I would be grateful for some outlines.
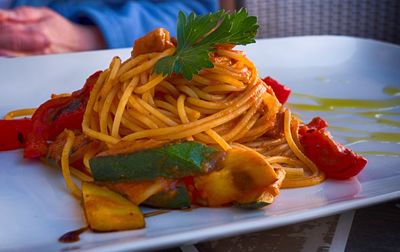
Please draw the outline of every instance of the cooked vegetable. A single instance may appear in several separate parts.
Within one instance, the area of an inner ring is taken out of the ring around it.
[[[47,154],[47,140],[54,140],[65,129],[81,129],[82,120],[89,94],[95,83],[100,73],[101,72],[96,72],[88,78],[83,88],[77,91],[73,92],[71,96],[51,99],[42,104],[35,112],[32,117],[32,130],[28,133],[24,153],[24,158],[38,158]]]
[[[288,177],[283,186],[290,187],[312,186],[322,182],[325,178],[324,173],[318,169],[311,159],[332,178],[346,178],[356,174],[365,166],[366,160],[333,141],[325,129],[327,124],[321,119],[300,128],[300,141],[297,132],[299,122],[284,105],[291,90],[268,76],[262,82],[255,65],[243,52],[234,49],[235,45],[254,43],[258,27],[256,17],[248,15],[246,10],[242,9],[236,12],[221,11],[203,16],[189,15],[179,12],[176,38],[170,38],[169,32],[161,28],[154,30],[136,41],[130,57],[123,61],[117,55],[113,58],[108,68],[89,77],[82,89],[69,94],[56,95],[36,109],[13,110],[5,116],[10,118],[34,113],[31,119],[0,123],[0,150],[24,146],[24,158],[38,158],[46,155],[47,161],[56,165],[61,164],[61,170],[67,187],[82,203],[89,227],[96,231],[109,231],[141,228],[145,226],[144,217],[138,206],[143,205],[172,209],[188,208],[193,204],[215,207],[227,205],[235,205],[241,208],[257,209],[272,203],[278,194],[287,171],[296,171],[297,178]],[[72,181],[72,174],[82,181],[82,190]],[[166,211],[144,215],[149,216]],[[200,142],[188,141],[193,138]],[[299,142],[304,146],[304,153]]]
[[[187,79],[191,81],[193,74],[197,73],[204,68],[211,68],[213,65],[209,58],[209,53],[215,50],[216,44],[226,44],[243,45],[255,42],[255,38],[258,28],[256,16],[248,16],[246,9],[242,9],[236,12],[232,12],[228,13],[223,10],[202,16],[197,16],[192,12],[188,17],[180,10],[177,23],[177,49],[174,55],[165,57],[158,61],[155,67],[155,72],[171,76],[172,73],[181,74]]]
[[[266,191],[265,191],[261,193],[261,194],[258,198],[254,200],[249,202],[243,203],[236,202],[235,205],[236,206],[240,208],[247,209],[257,209],[262,208],[270,204],[274,201],[274,197],[270,192]]]
[[[186,185],[176,185],[177,181],[162,179],[164,178],[158,178],[158,179],[147,181],[112,182],[97,182],[98,185],[105,186],[111,190],[116,192],[128,199],[136,205],[144,204],[150,206],[171,209],[178,209],[189,208],[191,204],[190,196],[185,186]]]
[[[83,206],[87,221],[90,228],[95,231],[104,231],[125,230],[142,228],[145,226],[144,217],[138,206],[137,206],[117,193],[112,191],[105,187],[99,186],[89,182],[83,182],[82,186],[83,198]]]
[[[328,126],[327,122],[319,117],[315,117],[310,123],[299,128],[300,142],[303,147],[305,155],[313,161],[317,166],[320,169],[324,172],[328,178],[339,179],[347,179],[356,175],[364,168],[368,161],[363,157],[355,153],[351,150],[336,142],[332,138],[330,134],[326,129]]]
[[[278,178],[274,170],[262,156],[256,152],[237,149],[232,149],[227,152],[227,154],[221,165],[223,169],[201,176],[195,177],[194,179],[196,188],[200,195],[199,204],[205,204],[209,206],[220,206],[235,202],[251,202],[261,196],[265,189],[270,185],[275,182]],[[258,195],[254,195],[255,191]]]
[[[157,28],[144,36],[140,38],[135,40],[133,49],[132,53],[131,53],[133,57],[137,57],[139,55],[147,53],[160,52],[162,52],[167,49],[171,47],[174,47],[174,45],[170,40],[170,35],[168,31],[166,29],[162,28]]]
[[[95,181],[133,181],[151,180],[160,177],[172,179],[177,179],[187,176],[204,174],[216,168],[218,161],[222,158],[222,154],[214,148],[192,141],[179,143],[167,144],[157,148],[148,149],[131,153],[112,155],[106,156],[98,155],[90,160],[91,171]]]
[[[275,94],[275,95],[280,103],[283,104],[286,102],[291,92],[290,88],[282,84],[275,80],[270,77],[267,77],[263,79],[264,82],[272,88]]]
[[[144,204],[149,206],[170,209],[179,209],[190,208],[191,204],[191,199],[189,194],[185,186],[181,185],[178,185],[177,187],[168,191],[158,193],[152,196],[144,202]]]
[[[29,119],[17,119],[15,120],[0,120],[0,151],[3,151],[17,149],[23,147],[25,144],[26,137],[32,126],[32,121]]]
[[[92,140],[87,136],[77,131],[75,136],[71,151],[69,155],[69,159],[70,163],[76,165],[76,163],[82,160],[85,153],[91,146],[91,144],[94,144]],[[67,137],[67,132],[63,132],[58,135],[56,139],[49,145],[46,157],[50,163],[58,164],[60,162],[61,158],[62,151],[65,144]]]
[[[272,203],[277,195],[279,194],[279,188],[281,187],[282,183],[285,178],[286,173],[284,169],[276,169],[275,172],[277,176],[277,180],[266,188],[256,189],[254,191],[250,192],[243,197],[236,200],[235,205],[240,208],[249,209],[256,209],[264,207]]]
[[[123,182],[105,182],[100,184],[124,196],[132,202],[137,205],[139,205],[152,196],[158,193],[160,193],[169,189],[171,185],[171,181],[168,181],[162,178],[149,181]]]

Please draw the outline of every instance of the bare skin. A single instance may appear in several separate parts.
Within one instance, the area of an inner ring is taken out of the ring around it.
[[[235,0],[220,0],[219,3],[220,3],[220,7],[223,9],[228,10],[226,11],[231,11],[235,10],[236,6],[237,7],[235,3]]]
[[[93,26],[86,26],[73,23],[55,12],[47,8],[20,7],[12,10],[0,10],[0,56],[7,56],[11,57],[42,54],[61,53],[67,52],[93,50],[105,48],[105,43],[99,31]]]
[[[104,40],[98,29],[94,26],[79,25],[70,21],[48,8],[41,8],[24,6],[11,10],[4,10],[0,9],[0,56],[12,57],[45,54],[61,53],[77,51],[82,51],[102,49],[106,47]],[[221,9],[232,10],[235,8],[234,0],[220,0]]]

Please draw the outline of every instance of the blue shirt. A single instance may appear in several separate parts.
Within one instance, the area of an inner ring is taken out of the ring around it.
[[[6,9],[10,7],[11,7],[13,0],[0,0],[0,9]]]
[[[101,1],[93,0],[15,0],[11,5],[12,8],[24,5],[36,7],[41,7],[45,6],[54,10],[71,21],[82,24],[96,25],[102,33],[108,47],[110,48],[131,47],[135,39],[158,27],[163,27],[170,31],[172,36],[176,36],[176,25],[177,15],[180,9],[187,14],[192,11],[200,15],[216,11],[218,7],[218,0],[212,0],[133,0],[129,1],[117,0],[105,0]]]

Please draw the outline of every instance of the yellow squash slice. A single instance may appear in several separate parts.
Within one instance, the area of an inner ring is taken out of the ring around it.
[[[86,218],[90,228],[95,231],[105,231],[126,230],[143,228],[145,225],[144,217],[140,210],[140,208],[119,194],[110,190],[105,187],[99,186],[89,182],[83,182],[82,186],[83,198],[83,205]]]
[[[262,156],[255,152],[239,149],[232,149],[227,152],[225,159],[222,163],[222,169],[203,176],[195,177],[195,183],[196,189],[200,192],[202,200],[209,206],[220,206],[236,202],[249,202],[261,196],[266,189],[278,179],[277,175],[272,167]]]

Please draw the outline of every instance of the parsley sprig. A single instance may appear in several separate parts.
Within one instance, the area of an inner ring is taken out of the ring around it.
[[[171,73],[182,74],[185,79],[191,80],[194,74],[198,73],[201,69],[214,67],[209,58],[209,53],[215,50],[215,45],[220,44],[227,44],[244,45],[255,42],[255,37],[258,29],[257,18],[254,16],[249,16],[245,9],[240,9],[239,11],[231,12],[220,11],[202,16],[198,16],[192,12],[188,17],[181,10],[178,15],[177,28],[177,50],[172,56],[168,56],[161,59],[155,64],[155,72],[165,75],[171,76]]]

